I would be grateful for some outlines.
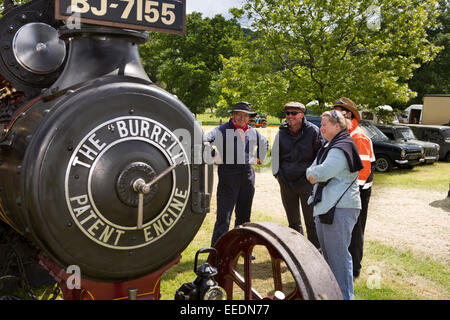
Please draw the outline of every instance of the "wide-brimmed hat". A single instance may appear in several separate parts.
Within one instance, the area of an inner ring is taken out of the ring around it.
[[[284,105],[284,110],[286,110],[288,108],[295,108],[299,109],[303,112],[307,111],[305,105],[299,102],[293,101],[291,102],[289,102]]]
[[[251,104],[247,102],[243,101],[236,103],[233,108],[233,110],[228,110],[229,113],[236,112],[243,112],[249,114],[251,115],[249,116],[256,116],[257,114],[256,112],[252,112],[251,109]]]
[[[358,112],[356,104],[350,99],[345,97],[342,97],[332,105],[333,109],[335,107],[340,107],[349,111],[353,114],[354,118],[359,122],[361,118],[359,112]]]

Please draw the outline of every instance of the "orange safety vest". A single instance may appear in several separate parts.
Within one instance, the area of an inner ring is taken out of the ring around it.
[[[375,161],[375,156],[371,139],[365,135],[362,129],[360,128],[356,119],[352,119],[352,128],[348,130],[350,134],[354,140],[356,145],[362,162],[364,167],[359,172],[358,178],[357,182],[360,187],[361,185],[363,189],[367,189],[371,187],[373,183],[373,178],[372,165]]]

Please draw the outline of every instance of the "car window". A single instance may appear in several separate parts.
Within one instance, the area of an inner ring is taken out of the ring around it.
[[[416,130],[415,131],[416,136],[420,139],[422,139],[426,136],[426,132],[427,131],[418,129]]]
[[[412,131],[409,127],[404,127],[406,128],[397,128],[396,133],[400,136],[397,138],[410,140],[412,139],[416,139],[413,132]]]
[[[439,131],[440,130],[431,129],[430,130],[426,130],[428,131],[424,134],[424,137],[433,141],[437,141],[442,140],[442,137]]]
[[[397,139],[394,137],[394,133],[389,130],[385,130],[381,131],[390,139],[393,140]],[[399,138],[401,138],[400,136]]]
[[[360,121],[359,125],[364,132],[368,137],[374,141],[389,141],[389,138],[374,125],[372,123],[365,121]]]
[[[445,129],[441,130],[442,134],[444,138],[445,139],[449,139],[450,137],[450,128]]]

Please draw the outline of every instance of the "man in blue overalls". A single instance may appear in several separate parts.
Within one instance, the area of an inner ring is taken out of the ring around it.
[[[211,142],[217,147],[220,158],[218,169],[217,206],[217,216],[211,242],[212,247],[220,236],[227,232],[229,228],[232,213],[234,208],[236,213],[235,226],[237,226],[250,221],[252,203],[255,190],[255,174],[251,164],[259,164],[263,162],[266,156],[268,149],[268,140],[256,130],[248,125],[250,117],[256,115],[248,102],[238,102],[230,112],[233,115],[229,122],[213,129],[206,137],[207,141]]]

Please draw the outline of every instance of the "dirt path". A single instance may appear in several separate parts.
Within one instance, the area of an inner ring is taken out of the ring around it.
[[[374,186],[369,208],[366,236],[368,240],[374,240],[403,249],[410,249],[435,259],[450,263],[450,198],[447,198],[447,194],[443,194],[435,191],[418,191],[414,189],[403,189],[392,187],[378,188]]]
[[[418,191],[414,189],[403,189],[396,187],[379,187],[375,185],[372,191],[366,228],[366,240],[375,240],[387,245],[404,250],[410,249],[415,252],[422,254],[445,263],[450,263],[450,198],[445,194],[433,191]],[[269,170],[256,173],[256,191],[252,210],[278,217],[282,221],[286,221],[285,215],[280,196],[279,186]],[[215,201],[215,193],[217,181],[217,176],[215,176],[215,182],[212,201]]]

